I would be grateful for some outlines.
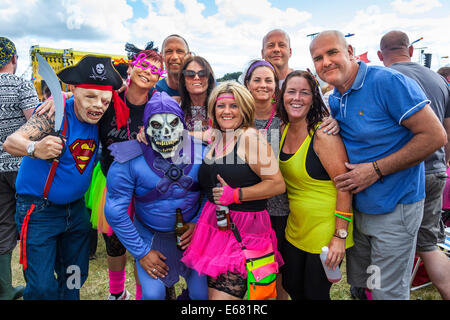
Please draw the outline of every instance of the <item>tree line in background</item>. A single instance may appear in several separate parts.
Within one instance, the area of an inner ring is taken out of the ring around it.
[[[237,81],[239,77],[242,73],[243,72],[235,72],[231,73],[226,73],[223,77],[216,80],[218,82],[222,82],[226,81],[233,80]]]

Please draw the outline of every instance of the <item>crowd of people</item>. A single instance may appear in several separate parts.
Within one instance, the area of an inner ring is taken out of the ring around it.
[[[126,65],[115,66],[108,57],[85,56],[75,65],[64,68],[56,75],[71,91],[63,94],[63,107],[51,97],[41,104],[32,83],[15,76],[18,58],[13,41],[0,37],[0,299],[79,299],[82,285],[89,275],[90,240],[93,228],[103,235],[106,247],[110,300],[129,300],[131,295],[125,287],[127,252],[133,256],[137,300],[165,300],[181,276],[186,280],[188,300],[242,300],[249,291],[249,252],[270,252],[278,300],[330,300],[331,283],[324,269],[338,269],[345,257],[347,280],[354,298],[381,300],[407,300],[410,296],[410,281],[415,254],[423,260],[429,276],[443,299],[450,299],[450,260],[436,245],[444,240],[442,205],[450,156],[450,106],[449,67],[441,68],[438,73],[411,61],[414,49],[404,31],[392,31],[382,36],[378,56],[385,66],[370,66],[356,59],[353,49],[341,32],[334,30],[320,32],[310,43],[309,51],[317,74],[288,66],[292,55],[291,40],[286,32],[277,28],[263,36],[260,57],[251,61],[239,80],[218,83],[208,60],[191,52],[187,40],[174,33],[163,40],[160,53],[152,45],[142,50],[134,48]],[[26,287],[12,285],[11,257],[18,240]],[[182,235],[175,229],[178,211],[184,222]],[[329,248],[325,263],[319,257],[323,247]],[[319,79],[328,86],[327,93],[319,87]]]

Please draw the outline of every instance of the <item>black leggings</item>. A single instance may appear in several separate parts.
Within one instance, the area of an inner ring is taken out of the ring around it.
[[[330,289],[332,284],[328,280],[322,266],[319,254],[312,254],[301,250],[292,245],[287,240],[283,242],[282,250],[282,254],[285,264],[282,270],[282,280],[283,286],[293,300],[330,300]]]

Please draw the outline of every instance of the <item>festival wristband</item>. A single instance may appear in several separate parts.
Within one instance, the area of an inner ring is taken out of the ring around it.
[[[240,204],[241,203],[240,198],[240,189],[239,187],[235,189],[234,190],[234,195],[233,193],[234,202],[238,204]]]
[[[219,199],[220,203],[225,206],[231,204],[236,203],[235,198],[235,191],[239,189],[237,188],[233,188],[227,185],[226,184],[223,188],[223,192],[220,198]]]
[[[334,214],[338,217],[339,217],[350,222],[352,222],[352,219],[341,215],[335,212]]]
[[[346,212],[335,210],[335,214],[336,213],[343,215],[349,216],[353,216],[353,213],[351,212]]]

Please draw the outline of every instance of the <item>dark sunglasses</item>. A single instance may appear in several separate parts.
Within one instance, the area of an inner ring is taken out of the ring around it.
[[[199,78],[202,78],[207,77],[207,71],[205,70],[201,70],[197,72],[196,72],[192,70],[183,70],[183,74],[184,76],[190,78],[194,78],[197,74]]]

